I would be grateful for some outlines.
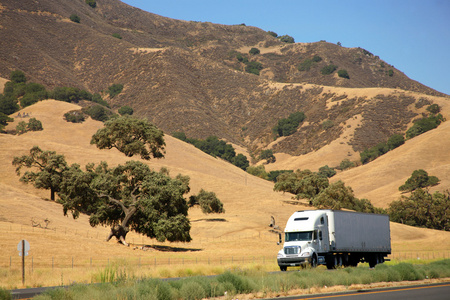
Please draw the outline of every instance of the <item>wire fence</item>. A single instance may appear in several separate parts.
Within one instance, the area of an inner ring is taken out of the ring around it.
[[[224,257],[217,256],[213,257],[169,257],[165,258],[145,257],[132,257],[116,258],[112,259],[96,257],[82,258],[72,257],[26,256],[26,268],[31,271],[42,268],[49,269],[65,269],[88,268],[103,268],[113,264],[117,264],[142,268],[177,266],[206,265],[225,265],[268,264],[266,263],[276,264],[276,254],[268,256],[236,257],[238,256]],[[408,252],[394,252],[388,256],[388,259],[397,261],[414,260],[431,260],[446,259],[450,258],[450,251],[420,251]],[[2,257],[0,260],[0,268],[8,269],[12,270],[21,268],[22,258],[18,256],[11,256],[8,258]]]
[[[134,257],[112,258],[99,257],[55,256],[48,255],[44,256],[31,255],[26,257],[26,268],[30,271],[41,268],[52,269],[99,268],[106,267],[111,264],[119,263],[123,265],[147,268],[166,266],[199,265],[233,265],[256,264],[265,264],[270,263],[276,265],[276,254],[265,256],[242,256],[244,257],[230,256],[196,257],[195,255],[182,257],[178,253],[171,257],[151,257],[151,255],[143,255]],[[74,228],[59,227],[28,226],[24,225],[0,223],[0,232],[7,233],[8,231],[16,233],[20,232],[25,234],[34,232],[46,235],[60,234],[81,236],[84,238],[105,240],[104,239],[108,231],[107,227],[102,230],[82,230]],[[199,238],[194,242],[189,244],[189,248],[195,248],[196,245],[227,242],[225,243],[235,243],[241,245],[243,240],[253,241],[256,239],[264,239],[274,243],[279,237],[273,233],[266,231],[265,232],[253,233],[230,236],[211,238]],[[387,258],[395,261],[414,260],[429,260],[446,259],[450,258],[450,250],[428,251],[394,251]],[[151,248],[168,247],[165,244],[155,245],[155,240],[141,235],[130,233],[127,237],[127,241],[134,247],[144,250],[154,250]],[[22,259],[18,254],[12,255],[5,254],[4,248],[0,250],[0,268],[14,270],[22,267]],[[13,249],[15,253],[19,253]]]

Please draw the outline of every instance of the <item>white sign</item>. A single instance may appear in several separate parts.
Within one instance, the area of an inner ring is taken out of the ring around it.
[[[19,256],[22,256],[23,248],[23,243],[24,245],[24,252],[26,257],[28,254],[29,249],[30,251],[30,245],[28,241],[26,240],[21,240],[18,245],[17,248],[17,249],[19,252]]]

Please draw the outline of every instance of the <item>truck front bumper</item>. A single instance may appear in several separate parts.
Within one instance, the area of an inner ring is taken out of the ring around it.
[[[281,258],[277,258],[278,265],[281,267],[295,266],[299,266],[307,264],[310,262],[310,257],[283,257]]]

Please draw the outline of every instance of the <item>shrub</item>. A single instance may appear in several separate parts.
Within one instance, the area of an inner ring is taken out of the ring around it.
[[[350,79],[349,75],[347,71],[348,70],[342,69],[338,71],[338,76],[342,78]]]
[[[319,168],[319,170],[318,174],[322,176],[330,178],[336,175],[336,171],[332,168],[331,168],[327,165],[324,166]]]
[[[108,92],[111,98],[112,98],[121,93],[123,89],[123,85],[121,84],[113,84],[108,88]]]
[[[25,121],[20,121],[16,127],[16,133],[19,135],[23,134],[27,132],[27,125]]]
[[[413,171],[411,177],[406,180],[405,184],[399,187],[400,192],[401,191],[405,191],[409,192],[419,188],[423,188],[429,186],[437,185],[438,184],[440,180],[435,176],[428,176],[428,174],[425,170],[421,169],[420,169]]]
[[[267,150],[262,150],[260,154],[259,159],[261,160],[265,159],[267,163],[273,163],[277,160],[276,159],[274,155],[272,150],[270,149],[265,149]]]
[[[85,114],[80,110],[73,110],[64,114],[64,119],[68,122],[77,123],[81,123],[85,121]]]
[[[95,8],[96,8],[96,1],[94,0],[85,0],[86,4],[88,4],[90,7]]]
[[[264,165],[260,165],[258,166],[249,166],[246,171],[250,174],[254,176],[259,177],[263,179],[268,179],[268,175],[265,169]]]
[[[109,110],[104,107],[100,105],[94,105],[90,107],[89,107],[83,111],[93,119],[98,121],[102,121],[103,122],[108,120],[112,115],[112,114]]]
[[[125,106],[121,107],[118,111],[119,114],[123,116],[124,115],[131,115],[135,112],[134,111],[130,106]]]
[[[312,59],[313,62],[318,62],[322,61],[322,58],[318,55],[314,55]]]
[[[256,61],[250,61],[246,63],[246,69],[245,67],[246,72],[251,73],[257,75],[259,75],[261,69],[262,71],[263,67],[261,63]]]
[[[246,170],[249,166],[249,162],[246,156],[240,153],[239,153],[231,160],[232,164],[242,169],[242,170]]]
[[[388,149],[391,150],[392,150],[404,144],[405,143],[405,139],[404,139],[403,135],[399,134],[395,134],[389,138],[387,142]]]
[[[26,83],[27,80],[25,75],[24,72],[23,72],[19,70],[15,70],[10,73],[10,78],[11,82],[16,83]]]
[[[440,112],[440,108],[438,104],[433,104],[429,106],[428,106],[426,110],[433,114],[438,114]]]
[[[350,161],[349,159],[346,159],[342,160],[339,166],[340,171],[341,170],[344,170],[355,167],[355,163]]]
[[[79,16],[75,14],[71,14],[70,16],[70,20],[73,22],[78,23],[80,23],[80,18]]]
[[[284,35],[277,38],[282,42],[287,43],[295,43],[295,42],[294,38],[288,35]]]
[[[43,130],[43,127],[41,121],[40,121],[35,118],[30,118],[30,119],[27,125],[27,130],[32,131],[38,131]]]
[[[8,123],[13,121],[14,120],[7,115],[1,112],[0,113],[0,132],[2,132],[4,128]]]
[[[172,135],[173,137],[181,140],[187,142],[187,138],[185,133],[183,132],[173,132]]]
[[[391,69],[389,69],[388,72],[388,76],[392,77],[394,75],[394,71]]]
[[[251,48],[249,52],[251,55],[255,55],[260,54],[260,50],[256,48]]]
[[[438,127],[440,123],[445,120],[441,114],[436,114],[438,115],[434,115],[424,118],[420,119],[415,122],[412,127],[407,130],[406,135],[406,139],[410,139],[423,133],[430,130]]]
[[[274,134],[278,135],[279,136],[288,136],[294,133],[297,129],[300,123],[303,122],[306,117],[304,113],[302,112],[295,112],[297,113],[293,113],[287,118],[279,120],[278,123],[273,129]]]
[[[112,36],[118,39],[122,39],[121,35],[118,33],[113,33]]]
[[[299,64],[298,69],[300,71],[309,71],[313,64],[313,61],[310,59],[306,59],[301,63]]]
[[[332,64],[326,66],[321,69],[321,73],[324,75],[328,75],[333,73],[337,68],[337,66]]]
[[[326,130],[333,127],[334,126],[334,122],[331,120],[327,120],[323,122],[322,125],[322,129],[325,130]]]
[[[274,181],[272,182],[277,182],[277,179],[280,174],[287,173],[291,173],[294,171],[292,170],[273,170],[275,171],[270,171],[267,176],[267,180]]]
[[[11,293],[7,290],[4,289],[0,287],[0,299],[5,300],[11,300],[12,298],[12,297]]]
[[[272,31],[268,31],[268,34],[276,38],[278,37],[278,34]]]

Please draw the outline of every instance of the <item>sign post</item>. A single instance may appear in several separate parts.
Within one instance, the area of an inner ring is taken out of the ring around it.
[[[28,241],[24,240],[21,240],[18,245],[17,248],[17,249],[19,252],[19,256],[22,256],[22,284],[25,284],[25,256],[27,256],[30,249],[30,245]]]

